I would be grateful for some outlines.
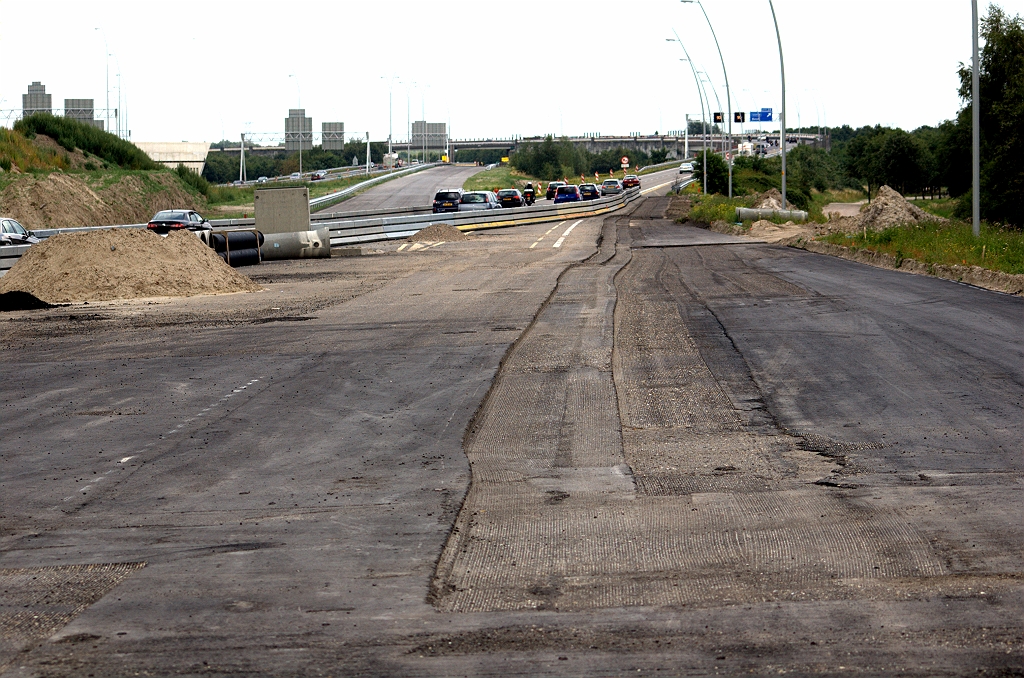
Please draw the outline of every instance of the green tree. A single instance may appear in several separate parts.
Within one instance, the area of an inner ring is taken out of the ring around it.
[[[725,194],[728,190],[728,167],[724,159],[719,154],[707,153],[707,194]],[[704,153],[698,153],[694,165],[693,177],[698,180],[700,186],[704,187]]]

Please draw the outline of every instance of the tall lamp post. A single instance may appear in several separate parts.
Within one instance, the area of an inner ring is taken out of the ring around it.
[[[393,109],[393,87],[395,80],[400,76],[392,75],[389,79],[381,75],[381,80],[389,80],[389,124],[388,147],[388,153],[389,159],[392,163],[392,169],[394,169],[394,165],[391,159],[392,151],[392,139],[393,129],[392,125],[393,117],[392,113]]]
[[[299,134],[298,132],[299,140],[298,146],[299,148],[299,180],[302,181],[302,156],[304,116],[299,119]],[[297,87],[298,108],[301,109],[301,92],[298,75],[294,74],[289,74],[288,78],[295,78],[296,87]]]
[[[977,0],[972,0],[972,46],[973,50],[972,61],[972,200],[972,232],[975,237],[980,236],[980,72]]]
[[[781,38],[772,0],[769,0],[769,2],[777,35],[780,59],[781,85],[781,115],[780,124],[781,132],[780,139],[782,163],[781,169],[782,209],[786,209],[787,205],[786,198],[786,100],[784,66]]]
[[[677,32],[673,28],[674,39],[670,38],[665,41],[677,42],[683,50],[686,58],[681,60],[689,63],[697,86],[698,94],[701,99],[702,115],[702,126],[704,133],[702,141],[703,159],[702,171],[704,188],[704,193],[707,194],[707,147],[706,130],[707,126],[706,121],[704,103],[704,97],[702,93],[702,86],[695,67],[689,57],[688,53]]]
[[[732,149],[732,136],[731,127],[732,119],[731,98],[727,72],[725,67],[724,60],[717,38],[709,18],[700,0],[696,0],[705,17],[714,39],[719,54],[724,76],[727,96],[727,123],[728,127],[729,149],[730,156]],[[732,198],[732,164],[731,159],[727,159],[729,174],[728,196]],[[679,0],[684,3],[692,4],[695,0]]]
[[[105,32],[102,28],[97,27],[93,30],[100,31],[104,42],[105,50],[106,87],[105,112],[106,127],[105,131],[109,132],[110,123],[109,94],[109,48]]]

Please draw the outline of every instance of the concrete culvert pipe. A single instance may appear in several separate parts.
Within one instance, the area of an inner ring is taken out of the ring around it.
[[[760,209],[748,208],[736,208],[736,220],[739,221],[767,219],[774,217],[800,222],[806,221],[808,214],[806,211],[794,210]]]
[[[267,234],[261,250],[263,260],[331,257],[330,236],[330,231],[327,227],[318,230],[276,234]]]

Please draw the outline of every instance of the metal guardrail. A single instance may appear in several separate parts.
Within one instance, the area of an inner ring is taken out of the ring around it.
[[[402,176],[437,166],[440,163],[426,163],[391,172],[354,185],[327,195],[316,198],[309,201],[311,211],[315,211],[318,207],[322,209],[332,204],[355,192],[397,176]]]

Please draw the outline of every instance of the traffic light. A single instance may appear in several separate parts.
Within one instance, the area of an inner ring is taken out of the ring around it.
[[[714,112],[713,116],[714,122],[715,123],[720,123],[724,122],[724,114],[721,112]]]
[[[745,123],[746,119],[746,112],[734,112],[734,122],[739,123]]]

